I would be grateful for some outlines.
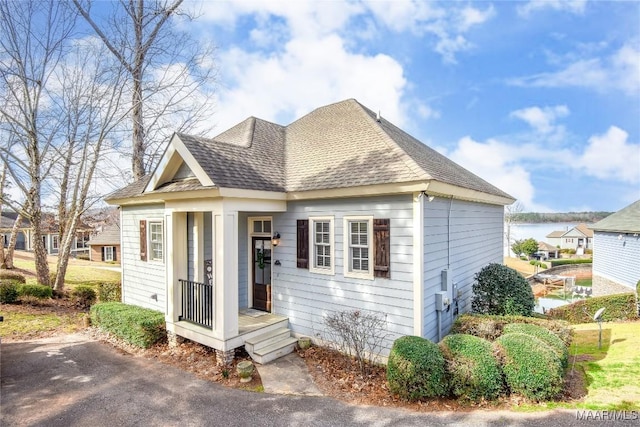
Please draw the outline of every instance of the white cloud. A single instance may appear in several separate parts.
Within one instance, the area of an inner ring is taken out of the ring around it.
[[[558,11],[565,11],[577,14],[581,14],[584,12],[587,0],[530,0],[529,2],[518,7],[518,13],[523,16],[527,16],[532,12],[547,9],[552,9]]]
[[[640,144],[633,144],[628,142],[628,133],[621,129],[615,126],[611,126],[605,134],[592,136],[588,141],[588,145],[578,160],[573,166],[582,170],[585,174],[593,176],[597,178],[609,180],[613,179],[633,184],[640,184]]]
[[[284,124],[322,105],[348,98],[354,98],[374,110],[381,110],[383,116],[400,126],[404,125],[406,118],[402,101],[403,92],[406,84],[402,66],[391,57],[381,54],[373,56],[350,52],[345,48],[343,40],[334,34],[317,40],[307,40],[295,39],[286,44],[283,52],[270,54],[252,53],[236,48],[220,54],[222,83],[227,87],[219,91],[219,110],[215,116],[219,124],[218,130],[223,130],[251,115]]]
[[[508,83],[519,86],[548,87],[552,88],[561,87],[582,87],[602,92],[613,90],[619,90],[630,96],[637,96],[640,89],[640,48],[631,44],[626,44],[617,51],[607,58],[592,58],[577,60],[567,65],[559,71],[536,74],[519,78],[511,79]]]
[[[519,118],[529,124],[537,133],[548,134],[559,131],[559,127],[554,122],[559,118],[565,117],[569,115],[569,109],[564,104],[552,107],[537,107],[537,106],[516,110],[510,113],[511,117]]]

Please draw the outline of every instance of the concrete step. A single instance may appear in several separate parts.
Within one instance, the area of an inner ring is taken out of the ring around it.
[[[265,364],[278,358],[293,352],[297,343],[297,338],[289,336],[288,338],[284,338],[256,351],[252,354],[250,353],[254,361],[261,364]]]
[[[279,328],[247,339],[245,342],[245,348],[249,354],[253,353],[257,351],[262,348],[272,345],[274,343],[291,336],[291,331],[287,328]]]

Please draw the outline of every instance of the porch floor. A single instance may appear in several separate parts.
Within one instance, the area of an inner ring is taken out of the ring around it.
[[[251,309],[244,309],[239,312],[238,324],[239,328],[239,336],[253,331],[261,329],[288,319],[285,317],[274,314]]]

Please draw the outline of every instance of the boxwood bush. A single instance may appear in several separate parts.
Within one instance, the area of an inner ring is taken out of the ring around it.
[[[466,334],[452,334],[445,337],[439,345],[446,361],[446,370],[449,387],[453,395],[463,400],[477,401],[483,399],[493,400],[499,396],[503,388],[503,381],[501,368],[493,353],[492,344],[485,339]]]
[[[592,259],[588,258],[583,258],[585,259],[580,258],[582,259],[558,259],[552,260],[550,261],[551,265],[551,267],[554,267],[562,265],[577,264],[590,264],[592,263]]]
[[[559,357],[563,368],[566,368],[568,364],[568,347],[559,337],[544,327],[532,324],[516,323],[512,323],[504,326],[503,330],[503,334],[516,333],[520,333],[538,338],[550,347]]]
[[[0,281],[0,303],[7,303],[7,304],[15,302],[18,298],[18,293],[17,289],[18,283],[13,280],[6,279]]]
[[[166,332],[164,314],[158,311],[125,304],[118,302],[107,302],[93,305],[90,310],[91,324],[120,338],[133,345],[143,348],[148,348],[154,344],[166,338]]]
[[[605,311],[602,317],[603,321],[630,320],[637,320],[638,316],[636,298],[634,293],[628,293],[588,298],[563,306],[548,310],[547,315],[553,318],[565,320],[573,324],[594,322],[593,316],[598,309],[604,307]]]
[[[520,315],[531,316],[535,304],[532,289],[526,279],[517,271],[502,264],[492,263],[481,269],[475,276],[473,287],[472,309],[475,313],[499,315]]]
[[[458,317],[452,326],[451,333],[468,334],[474,335],[488,340],[493,341],[502,334],[505,326],[511,323],[521,323],[537,325],[542,327],[550,331],[556,335],[568,346],[571,342],[571,337],[572,331],[569,322],[562,320],[523,316],[502,316],[465,314]]]
[[[387,379],[390,391],[404,399],[412,401],[424,398],[443,396],[448,393],[445,375],[445,361],[441,351],[437,344],[423,338],[415,336],[404,336],[395,341],[390,352],[387,367]]]
[[[53,297],[53,289],[49,286],[42,285],[36,284],[22,284],[18,286],[18,293],[21,298],[24,297],[37,299],[41,300],[51,298]]]
[[[562,391],[563,383],[563,368],[558,356],[548,345],[539,339],[532,336],[520,333],[511,333],[500,336],[494,343],[502,362],[502,367],[506,383],[511,393],[518,394],[533,400],[548,400],[554,398]]]
[[[98,284],[98,300],[101,302],[121,302],[121,282],[104,282]]]
[[[95,290],[91,286],[85,285],[77,285],[70,293],[71,299],[78,305],[84,308],[88,308],[95,303],[97,299],[97,295]]]

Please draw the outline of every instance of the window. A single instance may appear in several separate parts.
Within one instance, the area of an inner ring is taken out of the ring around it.
[[[110,246],[107,246],[103,248],[104,252],[104,261],[114,261],[114,247]]]
[[[258,220],[254,219],[252,220],[253,224],[253,233],[266,233],[270,234],[271,232],[271,221],[269,220]]]
[[[344,273],[345,277],[351,277],[373,279],[373,264],[372,260],[373,254],[372,237],[372,217],[355,217],[351,218],[347,217],[344,221],[345,238],[344,239],[345,244],[344,261],[345,269]]]
[[[58,249],[59,247],[59,239],[58,235],[53,235],[52,238],[52,248],[54,249]]]
[[[150,260],[161,261],[163,260],[163,226],[162,222],[149,222],[149,232]]]
[[[333,251],[334,242],[333,229],[333,217],[326,217],[324,218],[310,218],[310,246],[312,249],[312,259],[310,271],[325,274],[334,274]]]

